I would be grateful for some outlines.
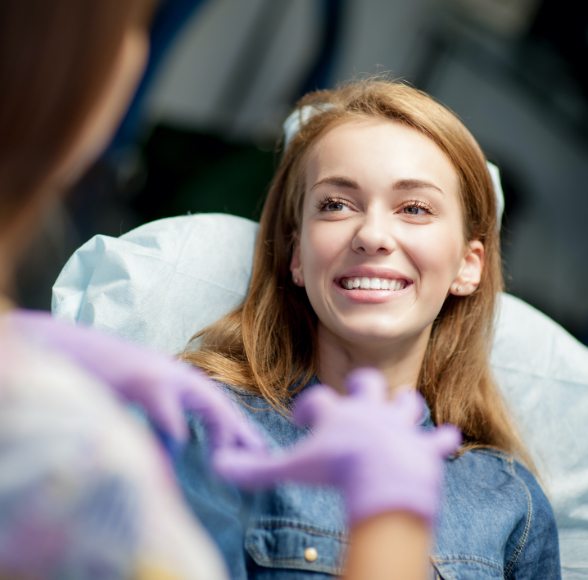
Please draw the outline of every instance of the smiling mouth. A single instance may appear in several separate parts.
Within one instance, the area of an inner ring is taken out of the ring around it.
[[[348,278],[342,278],[339,283],[341,287],[347,290],[353,290],[357,289],[362,290],[376,290],[399,291],[407,287],[409,283],[406,279],[394,279],[371,277],[350,277]]]

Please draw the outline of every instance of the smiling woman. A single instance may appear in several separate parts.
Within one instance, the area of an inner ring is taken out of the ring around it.
[[[425,291],[436,296],[429,315],[430,333],[424,353],[415,358],[410,383],[425,395],[435,421],[457,424],[470,445],[491,445],[527,457],[502,403],[489,369],[488,356],[496,296],[502,286],[496,199],[484,156],[471,134],[452,113],[425,94],[403,84],[378,81],[349,84],[337,90],[312,93],[301,99],[297,111],[315,111],[289,140],[266,201],[261,219],[250,290],[241,308],[203,332],[198,350],[187,352],[185,357],[222,381],[260,394],[276,408],[286,410],[296,385],[300,388],[317,376],[325,382],[324,373],[345,375],[359,360],[331,370],[319,353],[324,343],[320,335],[330,328],[313,307],[337,290],[330,285],[317,290],[304,282],[305,269],[301,259],[319,260],[319,248],[334,252],[342,244],[339,231],[326,234],[327,244],[311,248],[315,229],[345,227],[351,230],[343,271],[333,271],[334,264],[325,265],[333,276],[367,277],[344,268],[375,266],[398,270],[413,284],[401,291],[414,297]],[[378,315],[373,316],[364,336],[352,346],[355,351],[378,337],[371,334],[382,325],[380,305]],[[421,263],[433,272],[446,272],[437,287],[418,277]],[[387,368],[389,360],[405,350],[384,347],[384,358],[375,365]],[[329,211],[310,213],[324,197],[334,198]],[[429,218],[411,216],[417,206],[431,206]],[[458,275],[458,266],[463,266],[463,276],[474,276],[467,285]],[[434,188],[415,187],[416,181],[432,183]],[[377,362],[369,347],[365,363]],[[341,222],[332,214],[355,216]],[[363,315],[364,308],[354,308],[350,315]],[[398,245],[401,251],[386,249],[385,244]],[[370,256],[375,242],[380,254]],[[403,384],[389,374],[393,386]],[[450,273],[446,261],[455,264]],[[383,238],[384,247],[373,238]],[[397,313],[394,324],[401,324]]]
[[[182,358],[200,367],[224,386],[262,428],[273,446],[287,447],[308,433],[288,420],[290,407],[318,380],[342,391],[345,376],[360,365],[380,368],[387,380],[389,397],[402,386],[418,390],[429,404],[421,423],[426,430],[434,424],[453,423],[462,431],[464,443],[459,456],[446,462],[444,496],[430,559],[438,577],[513,578],[556,578],[560,576],[557,532],[551,507],[532,473],[530,462],[502,401],[490,369],[489,359],[495,300],[502,286],[496,199],[485,157],[472,135],[451,112],[425,94],[405,84],[372,79],[304,96],[287,122],[286,146],[261,216],[250,288],[242,306],[198,334]],[[193,480],[191,462],[201,443],[196,438],[178,469],[188,498],[225,551],[234,578],[318,578],[336,574],[340,569],[347,535],[338,495],[330,490],[285,485],[259,496],[250,522],[235,524],[239,501],[237,492],[231,495],[205,494]]]
[[[350,122],[330,130],[309,151],[307,160],[306,189],[300,233],[294,248],[291,267],[297,285],[305,288],[311,305],[320,320],[317,329],[321,380],[338,386],[348,370],[370,361],[385,372],[393,389],[401,385],[417,385],[420,365],[414,362],[423,360],[433,324],[448,294],[470,295],[479,286],[485,249],[479,240],[465,241],[457,174],[446,155],[429,139],[414,129],[394,121],[367,120]],[[393,356],[400,351],[403,357]]]

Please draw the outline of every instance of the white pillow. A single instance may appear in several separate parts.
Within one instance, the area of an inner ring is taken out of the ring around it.
[[[196,331],[213,322],[240,303],[248,287],[257,224],[250,220],[226,214],[200,214],[162,219],[139,227],[118,238],[97,234],[77,250],[67,262],[53,287],[52,310],[57,317],[90,325],[170,354],[179,353]]]
[[[193,334],[239,304],[248,287],[257,224],[250,220],[224,214],[200,214],[159,220],[140,227],[118,238],[97,235],[77,250],[64,267],[53,288],[53,312],[58,317],[90,325],[168,353],[180,352]],[[565,579],[588,578],[588,399],[588,349],[552,320],[526,303],[508,294],[501,294],[492,357],[492,364],[506,400],[519,423],[524,437],[537,463],[558,522]]]

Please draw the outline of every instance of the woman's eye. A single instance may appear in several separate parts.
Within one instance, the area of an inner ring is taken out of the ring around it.
[[[426,204],[422,202],[409,202],[402,207],[402,213],[413,216],[428,215],[432,214],[431,208]]]
[[[348,207],[348,203],[346,201],[335,198],[327,198],[320,201],[317,208],[321,211],[330,212],[338,212],[342,211]]]

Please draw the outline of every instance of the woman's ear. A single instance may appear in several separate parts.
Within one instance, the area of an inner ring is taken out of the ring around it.
[[[484,245],[478,240],[472,240],[467,243],[467,248],[458,274],[451,285],[450,289],[450,293],[457,296],[467,296],[473,293],[478,287],[480,282],[484,264]]]
[[[292,276],[293,283],[297,286],[304,287],[304,280],[302,266],[300,258],[300,245],[297,239],[294,244],[294,247],[290,264],[290,269]]]

